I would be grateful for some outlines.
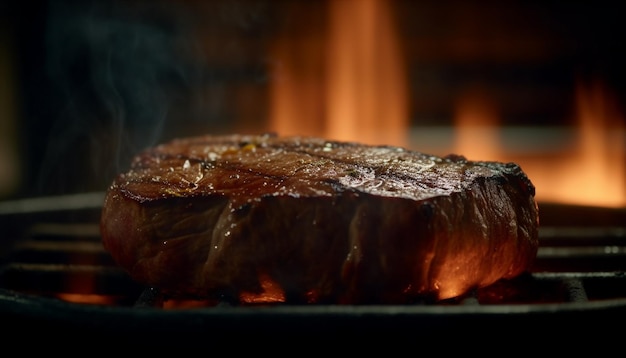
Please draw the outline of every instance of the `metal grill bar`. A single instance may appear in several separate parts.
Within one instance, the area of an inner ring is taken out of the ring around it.
[[[10,248],[0,253],[0,288],[29,294],[71,300],[82,300],[74,295],[90,295],[120,298],[110,301],[112,305],[140,307],[167,308],[166,301],[155,289],[142,287],[131,280],[124,271],[117,266],[102,246],[98,224],[99,209],[84,208],[84,197],[80,200],[73,200],[72,208],[81,203],[83,207],[76,211],[71,209],[63,210],[64,216],[49,208],[40,215],[24,214],[22,209],[18,216],[29,220],[19,220],[20,229],[11,231],[16,233]],[[540,246],[536,262],[530,274],[513,280],[500,282],[459,299],[447,301],[444,305],[472,306],[585,302],[614,299],[626,299],[626,228],[618,225],[586,226],[543,225],[540,229]],[[92,201],[96,195],[89,195]]]

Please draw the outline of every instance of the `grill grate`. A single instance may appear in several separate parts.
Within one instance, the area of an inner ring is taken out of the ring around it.
[[[0,215],[8,234],[0,247],[0,314],[21,322],[24,315],[56,325],[62,322],[67,330],[77,327],[120,332],[136,329],[171,333],[172,327],[178,332],[213,331],[217,326],[223,334],[241,329],[243,322],[251,332],[255,326],[258,333],[269,320],[310,332],[324,324],[323,330],[356,329],[378,331],[388,329],[391,322],[428,322],[430,329],[457,327],[471,324],[472,319],[491,320],[498,318],[517,324],[531,317],[558,318],[560,329],[569,322],[569,317],[587,316],[592,313],[594,318],[626,316],[626,227],[618,225],[623,221],[596,225],[577,220],[578,226],[565,225],[555,220],[540,227],[540,247],[533,271],[514,280],[502,281],[471,293],[464,297],[435,304],[422,304],[399,306],[300,306],[283,305],[235,307],[225,303],[210,305],[203,302],[178,301],[166,299],[155,289],[143,287],[132,281],[123,270],[116,266],[101,244],[98,225],[100,207],[95,207]],[[547,206],[547,218],[559,207]],[[120,328],[119,321],[133,321]],[[47,325],[37,322],[40,328]]]
[[[0,273],[0,287],[9,290],[64,300],[112,305],[163,306],[165,299],[155,299],[159,292],[141,287],[128,278],[124,271],[117,267],[101,244],[97,220],[98,208],[83,210],[83,214],[91,214],[78,219],[51,217],[32,218],[35,222],[27,222],[13,239],[11,247],[4,253]],[[626,297],[626,227],[614,226],[589,227],[557,226],[542,226],[540,230],[540,246],[536,263],[530,275],[499,283],[472,293],[470,297],[447,301],[443,304],[466,304],[471,301],[481,304],[531,303],[601,300]]]
[[[15,237],[12,246],[6,253],[0,269],[0,288],[72,302],[127,306],[137,305],[166,308],[202,304],[197,302],[183,302],[163,299],[155,290],[141,287],[134,282],[116,265],[102,246],[97,222],[89,217],[80,222],[58,220],[54,222],[38,221],[29,224],[22,232],[22,237]],[[446,301],[444,305],[489,304],[572,302],[626,298],[626,228],[617,226],[597,227],[545,226],[540,229],[540,247],[535,265],[531,274],[514,280],[500,282],[472,293],[467,297]]]
[[[0,287],[28,294],[55,298],[70,302],[116,305],[132,305],[132,295],[136,295],[141,290],[112,260],[101,244],[97,223],[54,223],[38,222],[25,230],[24,237],[15,241],[0,271]]]

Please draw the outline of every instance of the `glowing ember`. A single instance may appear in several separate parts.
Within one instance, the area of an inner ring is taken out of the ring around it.
[[[246,292],[240,294],[240,301],[243,303],[268,303],[285,302],[285,296],[284,292],[278,283],[274,282],[269,276],[264,274],[260,274],[259,278],[263,291],[259,293],[253,292]]]
[[[203,307],[210,307],[214,306],[218,304],[218,302],[209,300],[175,299],[167,299],[162,304],[162,308],[167,309],[183,309]]]
[[[114,297],[95,294],[73,293],[59,293],[55,295],[59,299],[67,302],[84,304],[103,305],[112,305],[116,303],[116,298]]]

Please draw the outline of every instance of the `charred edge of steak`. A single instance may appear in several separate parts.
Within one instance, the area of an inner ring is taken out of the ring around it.
[[[357,143],[350,142],[310,140],[306,138],[299,138],[295,140],[272,141],[277,136],[271,134],[259,137],[235,136],[215,137],[204,137],[173,141],[168,145],[173,146],[182,144],[212,147],[225,146],[233,146],[239,148],[244,148],[252,144],[257,145],[270,152],[295,153],[303,157],[314,158],[319,161],[325,161],[330,165],[336,165],[355,169],[348,169],[346,173],[358,177],[358,170],[371,171],[378,178],[382,180],[394,180],[398,182],[405,182],[428,190],[428,182],[415,177],[414,173],[398,170],[389,170],[387,163],[381,162],[370,163],[336,156],[319,150],[320,146],[331,148],[338,150],[344,149],[348,151],[365,147]],[[132,170],[138,170],[154,168],[154,162],[187,161],[192,165],[200,165],[203,170],[209,171],[217,168],[237,174],[266,178],[279,181],[287,179],[291,174],[274,174],[254,168],[247,163],[242,163],[235,160],[224,160],[218,157],[210,158],[188,154],[173,154],[164,149],[167,145],[149,149],[136,157],[132,165]],[[378,145],[366,147],[380,149],[395,150],[408,157],[432,161],[436,165],[454,164],[459,166],[458,171],[472,170],[478,167],[490,168],[494,176],[518,178],[524,190],[531,196],[535,196],[535,187],[518,164],[511,162],[507,163],[480,161],[468,161],[464,156],[453,154],[441,157],[408,150],[399,147]],[[335,178],[322,178],[318,181],[328,183],[336,191],[353,190],[360,191],[359,189],[343,184]],[[149,181],[153,178],[136,176],[129,179],[138,183]],[[433,182],[429,186],[436,187],[439,183]],[[143,201],[151,198],[142,198]]]

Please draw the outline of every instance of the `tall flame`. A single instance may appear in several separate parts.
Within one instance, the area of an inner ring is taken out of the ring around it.
[[[454,126],[454,144],[452,150],[453,153],[462,154],[467,158],[473,160],[501,160],[502,146],[499,140],[498,130],[500,119],[496,110],[496,105],[489,95],[483,89],[475,87],[471,87],[460,96],[455,107]]]
[[[322,39],[313,37],[304,39],[287,37],[277,43],[274,52],[277,58],[284,59],[274,69],[270,123],[270,129],[282,134],[321,135],[328,138],[375,144],[406,145],[408,114],[406,80],[398,38],[395,32],[390,3],[383,0],[328,1],[328,28],[318,34]]]
[[[541,184],[542,194],[545,199],[553,201],[615,207],[626,207],[626,151],[624,118],[613,96],[601,82],[597,81],[589,85],[580,83],[576,88],[577,124],[577,141],[569,156],[556,171],[547,166],[543,169],[552,179]]]
[[[273,53],[276,59],[271,86],[269,129],[283,135],[314,135],[334,139],[376,144],[407,145],[410,133],[408,125],[408,89],[406,70],[391,10],[392,3],[384,0],[344,0],[325,2],[327,17],[323,28],[314,28],[320,21],[298,23],[283,34],[274,45]],[[510,144],[502,140],[502,123],[494,98],[484,89],[473,87],[459,97],[453,123],[454,140],[446,153],[461,154],[471,160],[488,160],[518,162],[536,186],[538,201],[617,207],[626,207],[626,170],[624,117],[606,87],[599,83],[588,85],[580,84],[576,90],[576,117],[572,124],[575,135],[555,153],[519,152],[510,151]],[[425,152],[429,148],[414,148]]]
[[[576,116],[573,125],[575,135],[571,141],[570,146],[562,149],[560,153],[541,156],[525,156],[521,153],[508,153],[500,140],[501,128],[495,105],[484,92],[474,89],[461,96],[457,104],[454,129],[456,133],[453,152],[464,155],[469,159],[478,160],[515,161],[521,166],[536,186],[538,201],[584,205],[614,207],[626,207],[626,151],[624,117],[609,90],[599,80],[590,84],[578,83],[576,90]]]

